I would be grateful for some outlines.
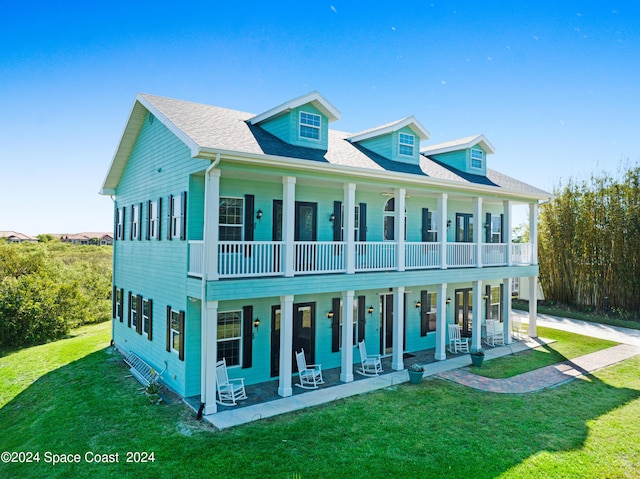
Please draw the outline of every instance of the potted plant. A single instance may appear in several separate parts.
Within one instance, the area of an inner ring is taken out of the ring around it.
[[[424,371],[424,367],[418,364],[413,364],[408,368],[409,380],[411,384],[420,384],[421,380],[422,380]]]
[[[470,353],[472,364],[472,365],[477,367],[481,367],[483,363],[485,354],[482,350],[478,350]]]
[[[155,382],[151,382],[145,389],[145,393],[148,399],[151,404],[159,404],[162,400],[160,393],[162,386]]]

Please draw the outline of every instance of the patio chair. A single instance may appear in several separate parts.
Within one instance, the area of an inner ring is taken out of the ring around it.
[[[461,338],[460,328],[458,324],[448,324],[449,342],[449,351],[452,353],[464,352],[469,353],[469,338]]]
[[[516,315],[511,316],[512,326],[512,337],[519,340],[524,338],[527,334],[527,331],[522,322],[520,317]]]
[[[373,355],[367,355],[366,346],[364,340],[361,340],[358,344],[360,354],[361,364],[361,368],[362,369],[355,371],[364,376],[378,376],[383,370],[381,362],[381,357],[379,354]]]
[[[300,383],[295,385],[306,389],[317,389],[319,384],[324,384],[321,367],[321,364],[313,364],[307,365],[303,348],[300,353],[296,352],[296,360],[299,373],[298,377]]]
[[[237,401],[247,398],[244,385],[244,379],[229,379],[227,372],[226,359],[224,358],[216,363],[216,383],[218,398],[217,402],[222,405],[231,406],[237,405]]]
[[[494,320],[486,320],[486,338],[485,342],[493,347],[497,344],[504,345],[504,334],[502,324]]]

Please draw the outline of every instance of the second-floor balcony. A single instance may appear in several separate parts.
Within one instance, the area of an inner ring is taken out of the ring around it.
[[[533,264],[533,249],[530,243],[484,243],[479,246],[475,243],[454,243],[406,242],[399,246],[397,242],[356,242],[349,245],[345,242],[294,241],[291,260],[292,267],[289,275],[297,275],[415,270],[454,268],[491,267]],[[287,275],[287,254],[285,242],[280,241],[220,241],[209,254],[217,254],[217,278],[243,278]],[[204,263],[204,241],[189,241],[189,275],[202,278]],[[404,255],[399,255],[398,247],[404,247]],[[443,246],[447,249],[444,256],[441,250]],[[349,252],[354,260],[349,262]],[[348,251],[350,245],[353,251]]]

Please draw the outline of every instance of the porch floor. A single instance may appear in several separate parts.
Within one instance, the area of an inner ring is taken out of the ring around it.
[[[293,395],[285,398],[278,395],[278,379],[270,381],[246,386],[247,399],[240,401],[237,406],[217,406],[219,412],[203,417],[217,428],[222,429],[297,410],[330,402],[347,397],[393,386],[408,381],[408,373],[406,369],[396,371],[391,368],[391,357],[382,357],[382,363],[384,372],[376,377],[366,377],[356,372],[360,366],[359,362],[354,364],[354,381],[346,383],[340,380],[341,367],[323,370],[325,384],[315,390],[303,389],[294,385],[297,381],[296,375],[292,377]],[[435,361],[435,349],[429,349],[404,354],[404,368],[416,363],[425,367],[424,377],[471,365],[470,355],[465,353],[452,354],[447,350],[447,360]],[[508,345],[491,348],[483,343],[485,361],[536,347],[545,342],[539,338],[526,338],[525,340],[515,341]],[[200,395],[184,399],[187,404],[197,411],[201,401]]]

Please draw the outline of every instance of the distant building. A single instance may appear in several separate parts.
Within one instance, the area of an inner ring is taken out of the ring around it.
[[[113,237],[111,233],[97,232],[81,232],[83,233],[69,234],[64,234],[52,235],[58,238],[63,242],[65,242],[80,245],[98,245],[102,246],[106,245],[110,246],[113,245]]]
[[[34,242],[34,243],[39,241],[37,238],[24,234],[14,231],[0,231],[0,238],[5,239],[9,242],[14,242],[18,243],[25,242]]]

